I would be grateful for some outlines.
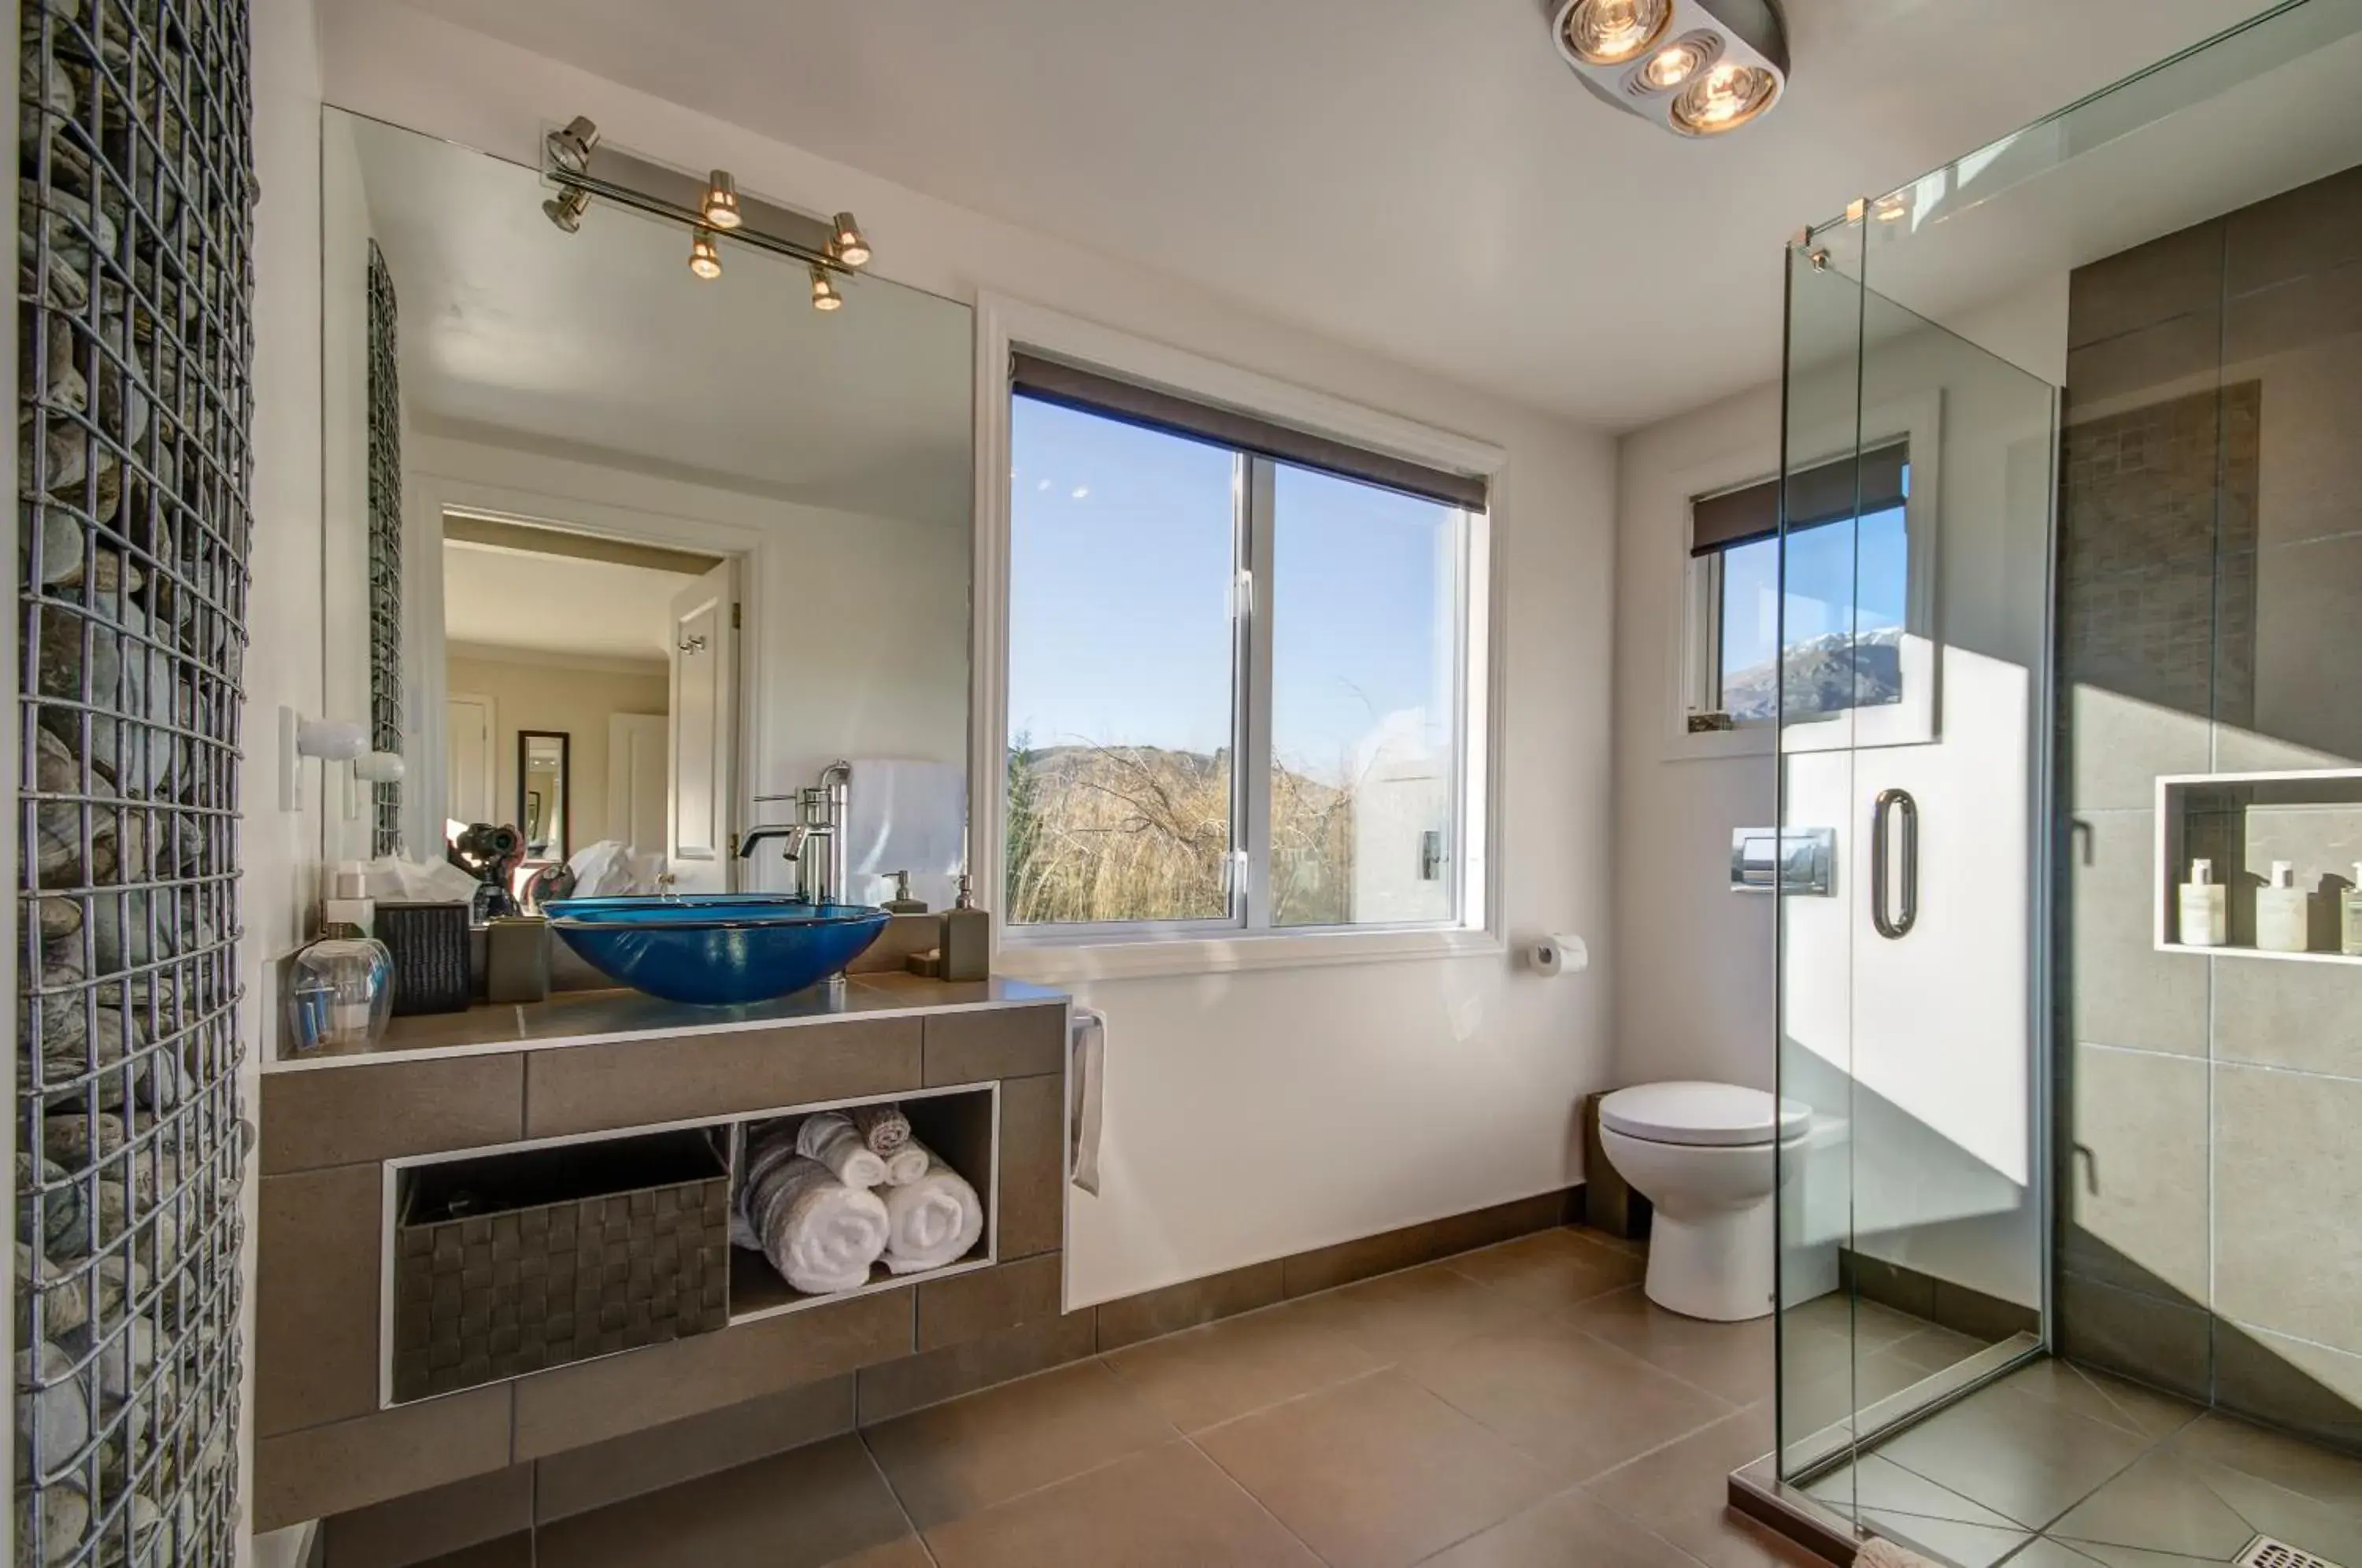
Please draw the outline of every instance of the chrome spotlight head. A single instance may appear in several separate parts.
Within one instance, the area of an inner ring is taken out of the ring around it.
[[[811,304],[816,311],[832,312],[843,307],[844,300],[826,269],[815,263],[810,267]]]
[[[563,127],[549,132],[546,138],[546,149],[552,161],[568,171],[579,174],[587,171],[591,153],[600,141],[600,130],[590,117],[578,116]]]
[[[723,266],[718,250],[712,235],[707,230],[700,229],[694,233],[687,265],[695,276],[703,281],[713,281],[722,275]]]
[[[1783,18],[1776,0],[1545,0],[1560,56],[1597,96],[1679,135],[1701,138],[1719,136],[1759,118],[1775,105],[1786,86],[1789,61]]]
[[[743,221],[739,198],[734,177],[727,171],[714,170],[710,176],[709,184],[700,208],[707,224],[713,228],[728,230],[739,227]]]
[[[542,204],[542,210],[552,224],[563,232],[572,234],[579,232],[584,215],[591,204],[592,199],[589,193],[578,188],[566,188]]]
[[[842,211],[832,218],[832,236],[829,247],[832,255],[845,266],[857,269],[866,265],[871,259],[872,252],[853,214]]]

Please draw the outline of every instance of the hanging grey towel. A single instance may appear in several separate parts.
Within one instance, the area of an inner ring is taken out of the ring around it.
[[[1070,1022],[1069,1096],[1070,1178],[1075,1186],[1091,1196],[1100,1191],[1099,1157],[1103,1104],[1107,1021],[1103,1013],[1090,1008],[1075,1007]]]

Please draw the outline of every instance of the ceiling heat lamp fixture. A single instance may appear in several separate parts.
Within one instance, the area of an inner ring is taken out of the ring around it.
[[[1789,64],[1783,18],[1775,0],[1547,0],[1559,53],[1588,88],[1612,104],[1684,137],[1717,137],[1759,118],[1776,105],[1785,86]]]
[[[826,313],[845,304],[839,282],[854,277],[871,260],[871,248],[853,214],[844,211],[824,218],[742,193],[730,171],[713,169],[704,177],[693,176],[606,144],[591,120],[579,116],[545,135],[543,175],[557,193],[543,203],[543,211],[562,232],[577,233],[594,199],[679,225],[691,233],[690,269],[700,279],[712,281],[723,271],[720,240],[754,247],[801,262],[811,270],[812,306]]]

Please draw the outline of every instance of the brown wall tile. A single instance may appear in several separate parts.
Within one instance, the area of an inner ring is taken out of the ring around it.
[[[1077,1312],[1037,1320],[1014,1330],[861,1370],[857,1377],[859,1419],[866,1426],[930,1405],[1093,1355],[1096,1348],[1095,1313],[1087,1309]]]
[[[1001,1091],[1001,1144],[997,1243],[999,1258],[1008,1261],[1062,1247],[1065,1234],[1064,1078],[1054,1075],[1004,1080]]]
[[[2060,1347],[2068,1357],[2166,1388],[2201,1401],[2209,1399],[2212,1320],[2205,1309],[2101,1284],[2064,1272],[2058,1276],[2057,1294]]]
[[[256,1441],[253,1526],[258,1534],[503,1469],[510,1463],[511,1392],[507,1386],[469,1391]]]
[[[495,1055],[351,1066],[265,1074],[262,1078],[259,1168],[266,1175],[506,1143],[524,1137],[524,1054]]]
[[[1039,1006],[936,1014],[924,1020],[924,1081],[929,1087],[1063,1073],[1066,1012],[1063,1006]]]
[[[572,1046],[532,1053],[526,1071],[526,1136],[541,1137],[736,1113],[854,1096],[893,1093],[920,1086],[921,1021],[902,1018],[793,1026],[638,1042]]]
[[[2117,415],[2137,406],[2211,389],[2218,381],[2220,367],[2221,312],[2218,306],[2070,349],[2068,356],[2065,414],[2070,425],[2088,418]]]
[[[1284,1297],[1283,1263],[1275,1260],[1100,1304],[1098,1309],[1098,1347],[1102,1352],[1109,1352],[1276,1303]]]
[[[914,1346],[914,1291],[894,1290],[837,1301],[628,1353],[534,1375],[516,1383],[516,1458],[536,1458],[613,1438],[910,1354]]]
[[[2227,217],[2226,290],[2235,295],[2333,268],[2362,258],[2362,167],[2356,167],[2240,210]]]
[[[923,1280],[917,1285],[917,1347],[923,1352],[983,1337],[1058,1314],[1062,1301],[1063,1253],[1051,1253],[939,1280]]]
[[[535,1478],[530,1465],[517,1465],[395,1499],[329,1517],[322,1525],[322,1568],[403,1568],[531,1528]]]
[[[2214,1345],[2217,1401],[2224,1407],[2268,1424],[2289,1429],[2354,1452],[2362,1452],[2362,1358],[2222,1320],[2215,1324]]]
[[[258,1200],[255,1421],[258,1434],[265,1436],[366,1414],[377,1408],[381,1261],[381,1165],[369,1163],[260,1178]]]
[[[536,1518],[544,1522],[591,1510],[617,1501],[740,1465],[853,1430],[855,1416],[855,1376],[844,1374],[684,1419],[544,1457],[535,1462]]]
[[[2167,236],[2075,270],[2070,278],[2070,348],[2077,348],[2215,305],[2221,298],[2224,277],[2224,227],[2220,222],[2203,224]]]

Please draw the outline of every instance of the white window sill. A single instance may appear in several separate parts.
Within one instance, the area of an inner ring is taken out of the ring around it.
[[[1507,947],[1497,934],[1482,930],[1421,929],[1120,941],[1003,941],[994,963],[995,973],[1044,984],[1060,985],[1093,980],[1177,976],[1504,955]]]

